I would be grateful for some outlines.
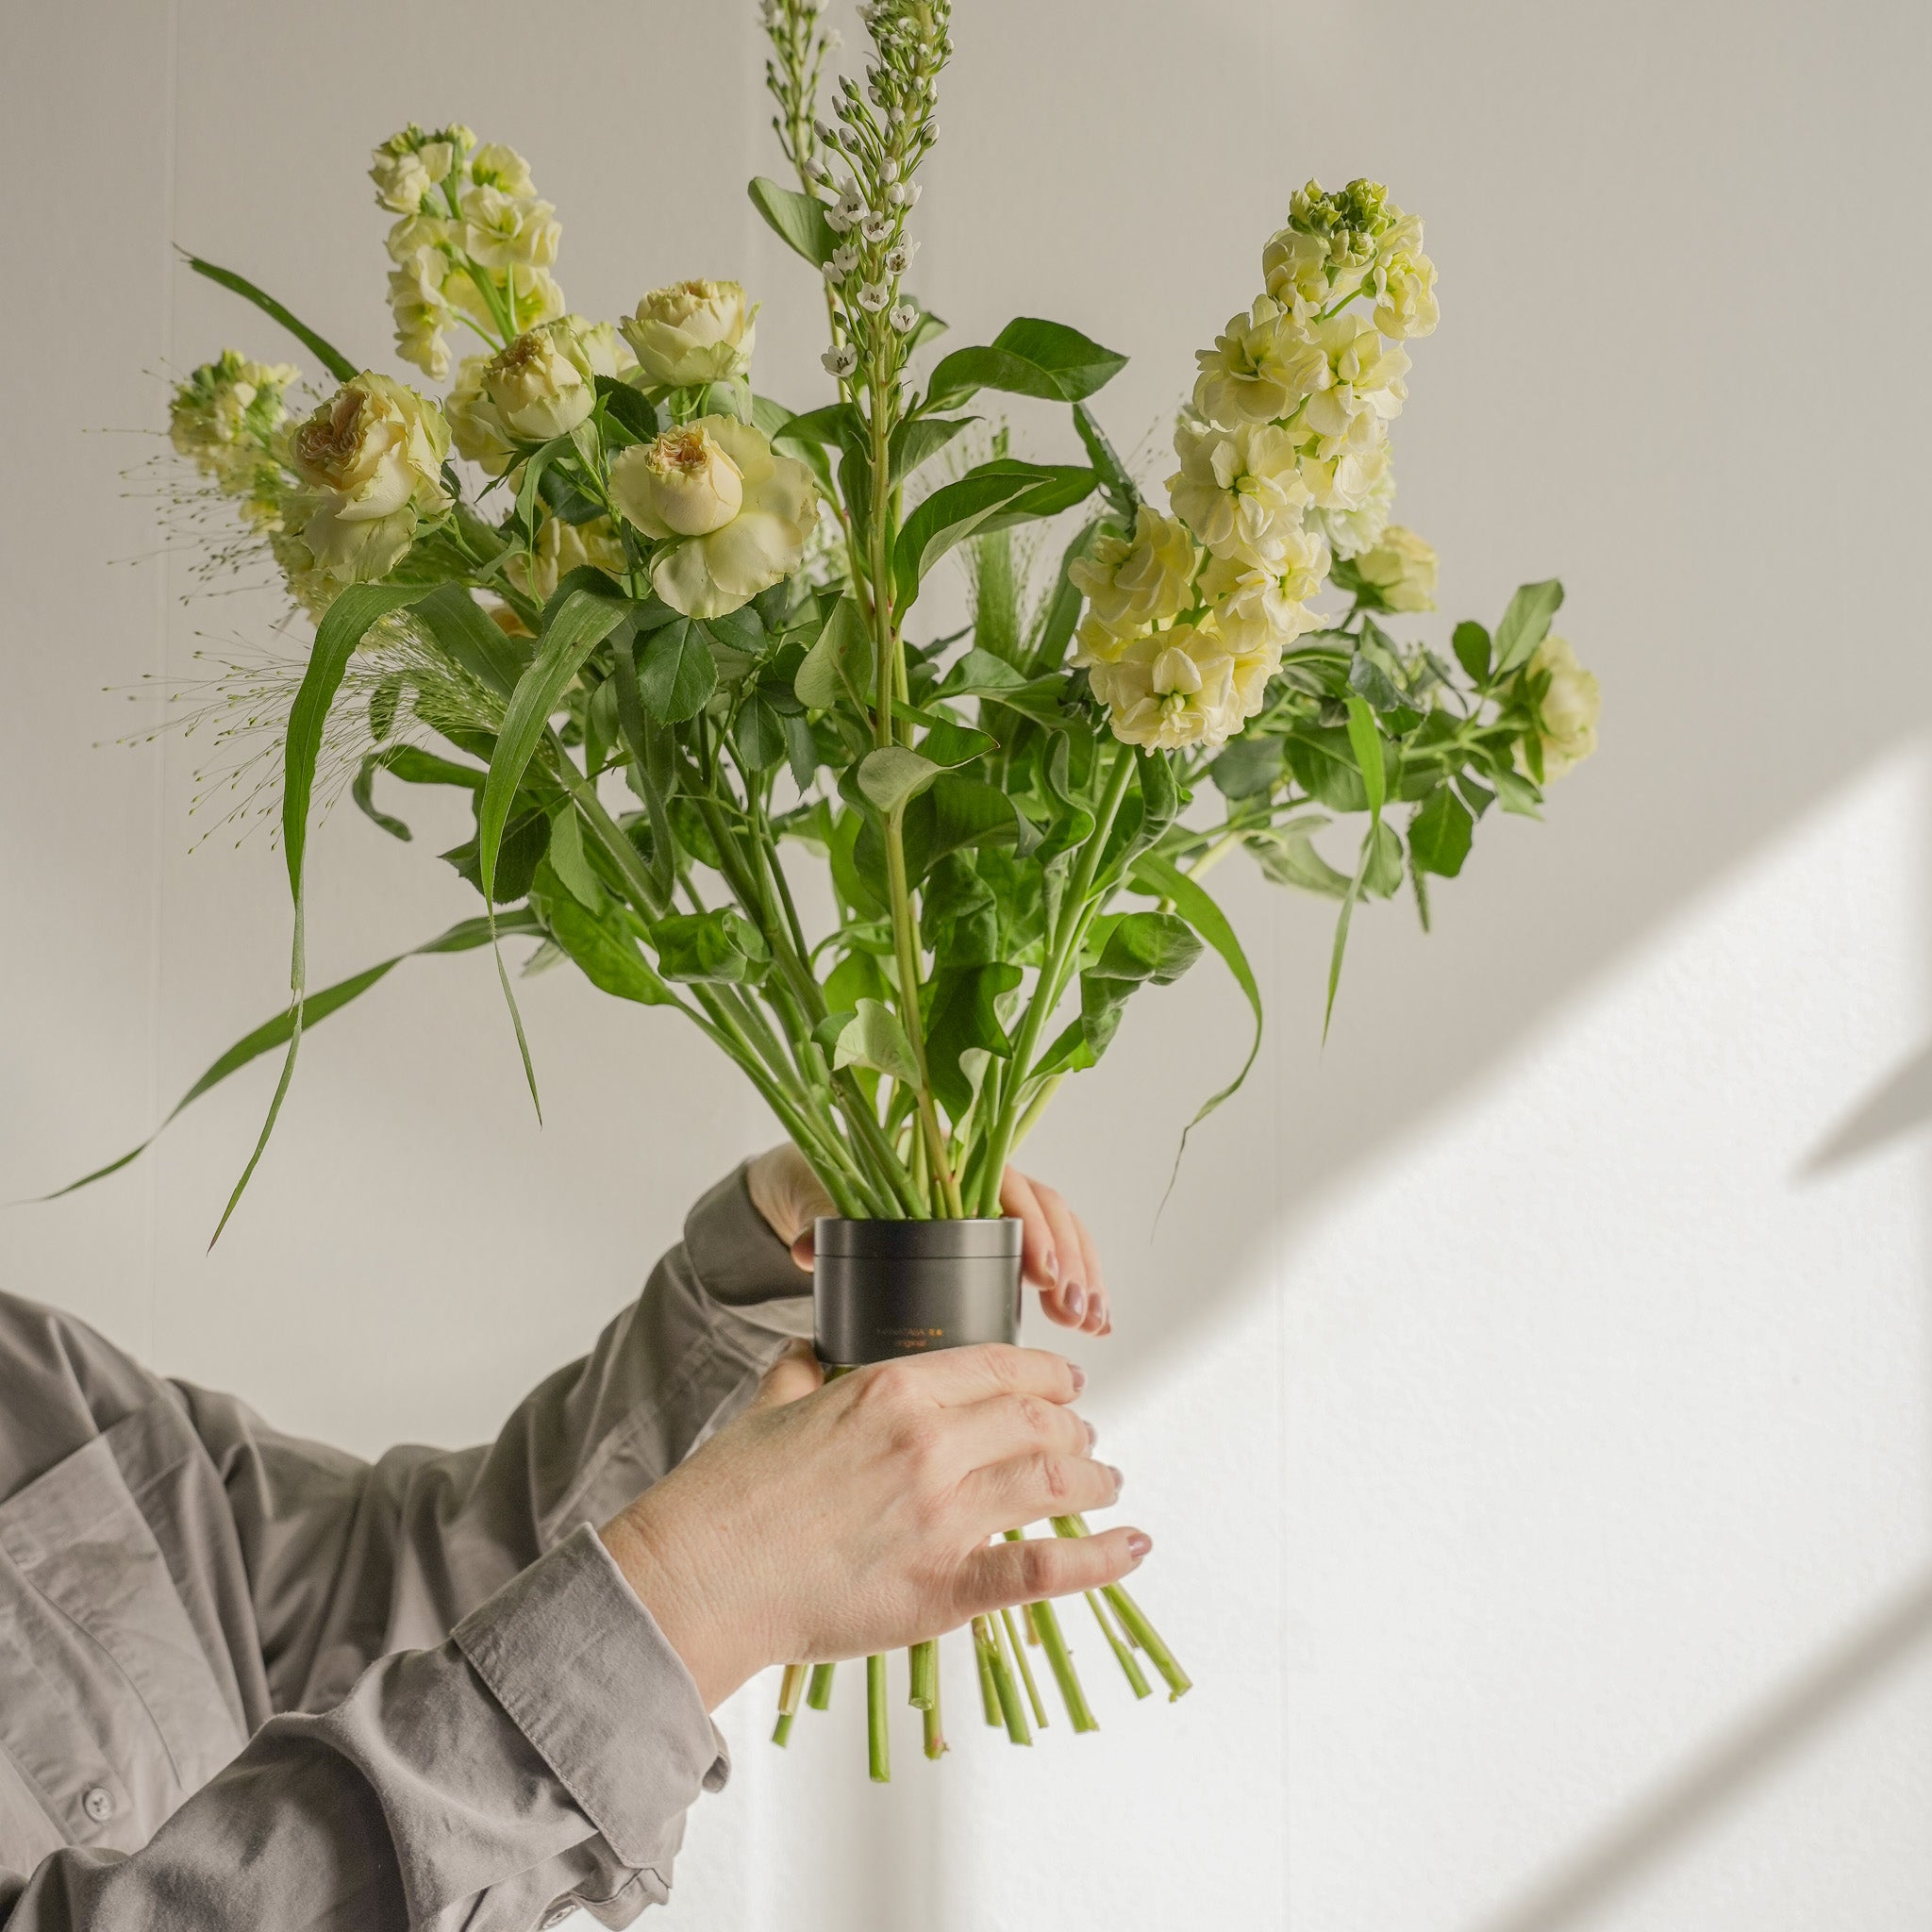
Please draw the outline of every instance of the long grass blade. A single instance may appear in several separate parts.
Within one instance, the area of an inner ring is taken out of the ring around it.
[[[218,1241],[261,1158],[291,1085],[299,1048],[306,987],[305,888],[304,864],[314,778],[326,720],[350,661],[368,629],[381,617],[424,596],[425,587],[351,585],[341,591],[322,618],[305,675],[292,706],[285,740],[282,830],[293,910],[291,976],[291,1022],[286,1060],[269,1110],[251,1156],[228,1200],[208,1245]]]
[[[238,274],[190,254],[185,257],[191,270],[245,298],[297,338],[339,382],[349,382],[358,372],[357,366],[319,334],[298,319],[281,303]]]

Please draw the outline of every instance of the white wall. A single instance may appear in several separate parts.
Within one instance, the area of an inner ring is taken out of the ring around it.
[[[1258,245],[1301,179],[1374,173],[1427,219],[1444,304],[1397,432],[1405,517],[1440,544],[1447,613],[1492,617],[1518,578],[1563,574],[1566,629],[1606,685],[1604,754],[1554,792],[1548,824],[1490,826],[1425,941],[1399,908],[1360,921],[1331,1046],[1315,1050],[1327,908],[1223,874],[1272,999],[1270,1045],[1245,1093],[1202,1130],[1157,1239],[1148,1225],[1179,1124],[1241,1041],[1241,1003],[1215,973],[1146,1006],[1028,1151],[1102,1230],[1122,1306],[1116,1337],[1090,1350],[1095,1412],[1158,1548],[1142,1590],[1200,1684],[1183,1705],[1133,1707],[1081,1635],[1106,1731],[1013,1754],[963,1723],[951,1759],[865,1786],[852,1684],[783,1757],[763,1747],[768,1684],[729,1708],[738,1775],[696,1812],[669,1926],[971,1932],[1186,1924],[1375,1932],[1920,1932],[1932,1907],[1932,1356],[1926,1313],[1928,668],[1922,625],[1926,15],[1904,5],[1430,6],[970,0],[923,222],[923,291],[969,340],[1022,311],[1062,317],[1134,356],[1103,413],[1150,466],[1193,349],[1252,289]],[[118,478],[163,418],[166,379],[227,341],[282,356],[275,331],[173,261],[174,242],[245,269],[336,340],[380,359],[388,333],[365,150],[405,119],[458,116],[526,150],[565,217],[563,285],[593,315],[681,274],[740,274],[762,294],[761,387],[815,398],[815,291],[749,213],[742,178],[771,165],[750,2],[303,8],[93,3],[9,10],[1,131],[10,195],[0,541],[6,555],[0,1191],[50,1187],[132,1141],[224,1044],[276,1005],[287,948],[279,859],[263,837],[189,851],[192,745],[94,749],[145,712],[101,689],[187,673],[200,640],[259,635],[273,600],[200,599]],[[201,1105],[140,1167],[75,1200],[0,1220],[0,1280],[72,1307],[169,1370],[240,1389],[280,1420],[358,1445],[475,1437],[623,1301],[694,1192],[770,1126],[697,1044],[555,974],[525,998],[550,1122],[533,1125],[487,959],[415,963],[311,1040],[278,1140],[221,1247],[205,1242],[267,1098],[262,1070]],[[315,848],[310,930],[318,979],[424,937],[466,910],[466,888],[345,811]]]

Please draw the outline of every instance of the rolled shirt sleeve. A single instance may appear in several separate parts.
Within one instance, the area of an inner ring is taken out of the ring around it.
[[[128,1477],[126,1520],[168,1558],[147,1566],[148,1586],[177,1593],[198,1650],[240,1718],[246,1746],[192,1794],[179,1793],[132,1839],[116,1824],[92,1843],[85,1829],[13,1874],[0,1842],[0,1926],[7,1932],[222,1932],[231,1927],[525,1928],[579,1905],[611,1926],[664,1897],[687,1807],[728,1775],[726,1754],[686,1670],[594,1533],[740,1408],[790,1338],[810,1334],[809,1282],[753,1207],[741,1168],[698,1201],[683,1235],[587,1356],[540,1383],[491,1443],[468,1450],[394,1449],[374,1464],[275,1431],[235,1399],[152,1376],[79,1324],[19,1302],[13,1326],[31,1341],[17,1414],[31,1437],[9,1462],[9,1418],[0,1412],[0,1477],[17,1462],[17,1481],[64,1455],[92,1482]],[[175,1438],[164,1482],[136,1481],[128,1445]],[[68,1700],[83,1715],[93,1690],[76,1682]],[[98,1694],[125,1698],[130,1687],[108,1674]]]
[[[11,1932],[252,1932],[267,1926],[368,1932],[411,1927],[520,1932],[577,1905],[614,1927],[664,1897],[687,1807],[727,1774],[724,1752],[690,1675],[592,1531],[582,1527],[461,1623],[443,1645],[381,1657],[330,1711],[272,1718],[238,1757],[132,1856],[75,1847],[48,1857],[26,1880],[0,1877],[0,1926]]]

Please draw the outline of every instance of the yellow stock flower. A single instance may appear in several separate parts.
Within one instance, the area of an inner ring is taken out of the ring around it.
[[[1365,583],[1375,587],[1385,607],[1392,611],[1411,612],[1434,609],[1438,567],[1437,554],[1426,541],[1403,525],[1389,524],[1377,544],[1355,558],[1357,571]]]
[[[1175,617],[1191,601],[1191,586],[1200,559],[1194,541],[1181,523],[1142,504],[1138,510],[1133,537],[1107,534],[1094,540],[1089,556],[1069,566],[1069,578],[1089,601],[1091,621],[1121,636]]]
[[[1303,508],[1311,493],[1301,476],[1296,441],[1280,427],[1268,423],[1227,427],[1184,415],[1176,428],[1174,446],[1182,466],[1167,482],[1174,508],[1209,554],[1280,575],[1301,528]]]

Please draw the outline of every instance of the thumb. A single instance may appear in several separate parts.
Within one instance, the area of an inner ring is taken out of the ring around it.
[[[794,1340],[780,1358],[763,1377],[750,1406],[754,1408],[776,1407],[797,1401],[818,1390],[824,1383],[823,1371],[808,1342]]]

